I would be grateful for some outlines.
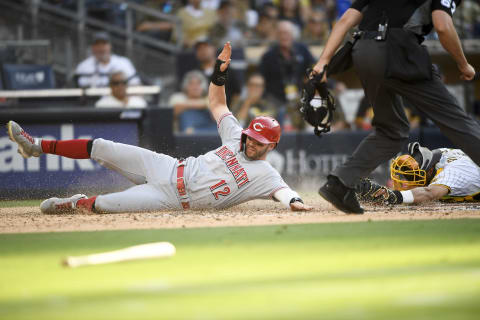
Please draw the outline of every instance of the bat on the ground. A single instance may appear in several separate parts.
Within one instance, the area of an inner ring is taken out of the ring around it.
[[[154,243],[150,243],[139,245],[129,247],[117,250],[82,256],[74,256],[68,257],[62,261],[63,266],[72,267],[72,268],[81,266],[90,265],[104,264],[124,261],[144,259],[169,257],[174,255],[176,251],[175,247],[170,242],[156,242]]]

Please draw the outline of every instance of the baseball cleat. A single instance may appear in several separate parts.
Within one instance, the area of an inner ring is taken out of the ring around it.
[[[33,156],[38,157],[43,153],[41,146],[41,139],[37,138],[34,138],[21,128],[17,123],[13,121],[9,121],[7,124],[7,129],[10,140],[16,142],[18,146],[18,151],[24,158],[28,158]]]
[[[348,214],[363,214],[364,210],[361,207],[356,197],[355,190],[351,188],[346,187],[336,176],[329,175],[326,183],[320,188],[319,192],[320,196],[329,202],[335,207],[340,210]]]
[[[71,197],[67,198],[50,198],[42,202],[40,206],[41,212],[45,214],[52,214],[73,213],[77,208],[76,204],[78,200],[83,199],[88,199],[87,195],[81,194],[76,194]]]

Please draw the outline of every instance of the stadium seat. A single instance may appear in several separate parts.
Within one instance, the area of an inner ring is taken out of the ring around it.
[[[45,89],[50,89],[55,88],[55,79],[52,67],[49,65],[38,65],[8,64],[3,64],[2,67],[4,89],[9,90]]]

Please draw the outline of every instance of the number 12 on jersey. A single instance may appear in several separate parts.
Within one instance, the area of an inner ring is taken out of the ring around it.
[[[230,189],[225,180],[220,180],[218,183],[210,187],[210,189],[216,200],[218,200],[220,195],[222,196],[226,196],[229,195],[230,191]]]

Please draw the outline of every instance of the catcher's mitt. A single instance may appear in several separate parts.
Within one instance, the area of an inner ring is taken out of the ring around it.
[[[322,73],[317,75],[312,75],[310,68],[307,72],[308,80],[305,84],[302,93],[300,111],[304,120],[313,126],[315,134],[319,137],[321,133],[329,132],[335,109],[335,100],[327,88],[327,84],[324,82],[320,82],[327,67],[326,65]],[[315,94],[317,90],[318,95]]]
[[[399,204],[403,202],[403,198],[400,192],[391,190],[384,186],[378,184],[370,179],[364,178],[356,185],[356,190],[357,198],[361,201],[368,202],[379,205],[392,205]]]

